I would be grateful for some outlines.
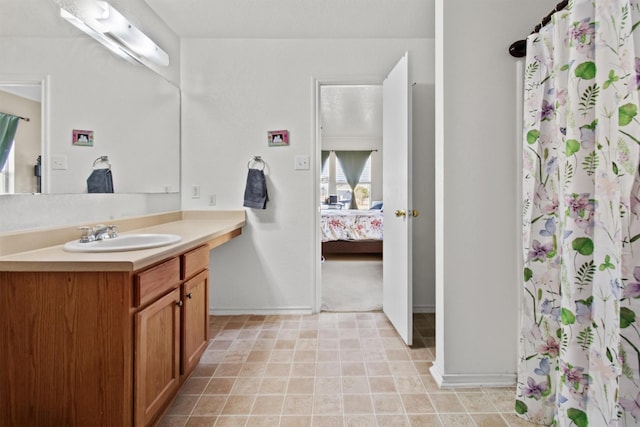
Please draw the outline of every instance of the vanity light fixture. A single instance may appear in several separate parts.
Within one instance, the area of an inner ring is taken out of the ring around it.
[[[96,7],[82,19],[62,8],[59,10],[62,17],[119,56],[129,61],[134,60],[140,62],[145,59],[156,65],[165,66],[169,64],[168,54],[140,30],[128,21],[124,16],[105,1],[95,1]]]

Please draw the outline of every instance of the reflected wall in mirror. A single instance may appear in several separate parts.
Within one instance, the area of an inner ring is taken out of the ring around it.
[[[86,179],[91,174],[94,160],[101,156],[108,156],[111,164],[115,193],[162,193],[179,191],[180,133],[180,90],[163,77],[143,66],[123,61],[62,19],[59,14],[59,7],[53,2],[14,0],[3,0],[3,11],[0,15],[0,85],[6,83],[42,81],[44,86],[42,104],[42,128],[37,129],[35,120],[28,123],[33,133],[41,135],[42,175],[42,192],[52,194],[75,193],[87,193]],[[29,153],[15,157],[15,170],[28,171],[32,176],[38,150],[31,148]],[[94,131],[93,146],[73,145],[72,140],[74,128]],[[34,192],[35,179],[31,176],[27,185],[19,184],[16,176],[14,192]],[[13,113],[6,102],[0,96],[0,112]],[[28,129],[24,121],[19,126],[20,131]]]

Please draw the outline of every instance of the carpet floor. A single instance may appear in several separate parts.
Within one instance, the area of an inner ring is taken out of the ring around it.
[[[382,309],[382,278],[383,274],[382,259],[375,255],[336,255],[326,258],[322,265],[322,311],[344,312],[375,311]]]

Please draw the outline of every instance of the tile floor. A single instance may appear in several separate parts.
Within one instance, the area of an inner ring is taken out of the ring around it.
[[[295,426],[470,426],[485,427],[532,426],[513,415],[515,388],[438,389],[429,372],[434,355],[434,314],[418,314],[414,316],[414,346],[407,348],[382,312],[352,313],[323,313],[313,315],[287,316],[212,316],[210,320],[212,339],[199,364],[157,426],[161,427],[260,426],[278,427]]]

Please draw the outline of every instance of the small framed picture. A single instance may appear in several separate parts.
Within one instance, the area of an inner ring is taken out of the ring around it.
[[[72,144],[78,146],[93,146],[93,131],[89,130],[78,130],[74,129],[72,137]]]
[[[268,131],[268,146],[285,146],[289,145],[289,134],[288,130],[277,130],[273,131]]]

